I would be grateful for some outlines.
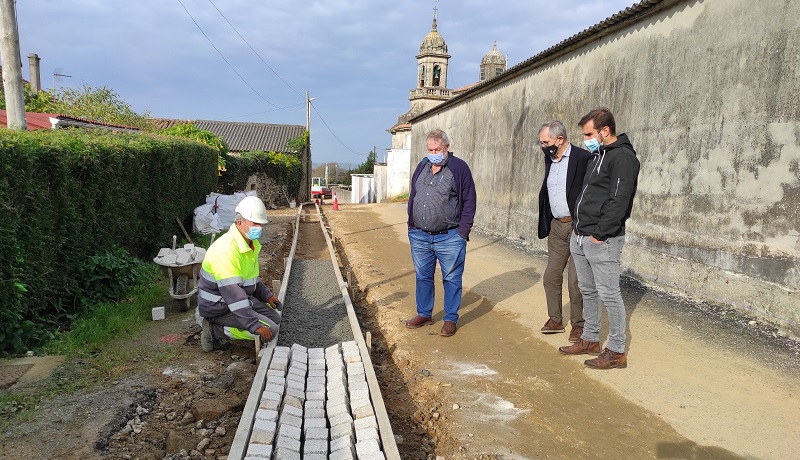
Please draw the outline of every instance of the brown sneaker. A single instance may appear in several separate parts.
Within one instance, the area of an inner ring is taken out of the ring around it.
[[[585,365],[591,368],[597,369],[627,368],[627,361],[625,353],[618,353],[605,348],[598,357],[585,361]]]
[[[600,342],[590,342],[579,338],[577,342],[571,345],[567,346],[559,347],[559,352],[568,355],[591,354],[595,355],[600,353]]]
[[[440,332],[440,335],[444,337],[449,337],[455,334],[457,329],[456,323],[451,321],[444,321],[444,323]]]
[[[405,327],[410,328],[418,328],[424,325],[428,324],[432,324],[433,322],[431,317],[424,317],[417,314],[415,317],[409,320],[405,321]]]
[[[573,326],[570,333],[569,338],[569,342],[577,342],[581,337],[583,331],[583,327],[581,326]]]
[[[541,332],[545,334],[551,334],[556,333],[565,332],[565,328],[561,322],[558,322],[550,318],[541,329]]]

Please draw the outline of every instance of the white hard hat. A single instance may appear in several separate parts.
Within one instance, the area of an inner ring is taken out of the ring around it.
[[[247,196],[235,207],[235,212],[242,215],[246,219],[254,223],[265,224],[268,222],[265,206],[261,200],[255,196]]]

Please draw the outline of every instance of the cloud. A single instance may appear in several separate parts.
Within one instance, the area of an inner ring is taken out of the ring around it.
[[[304,95],[309,90],[322,120],[313,110],[311,119],[314,162],[333,161],[360,163],[375,145],[381,151],[392,143],[386,131],[409,108],[408,91],[415,86],[416,58],[421,41],[430,30],[435,2],[412,1],[324,0],[302,3],[286,0],[259,1],[249,0],[142,0],[135,2],[110,2],[106,0],[74,0],[70,2],[19,2],[17,6],[22,56],[36,52],[41,58],[43,86],[51,88],[54,69],[73,77],[59,79],[57,85],[76,87],[85,84],[110,87],[138,111],[150,111],[151,116],[296,124],[305,125]],[[500,51],[508,56],[512,66],[631,5],[630,0],[566,0],[557,4],[536,0],[511,0],[500,3],[469,0],[458,2],[438,2],[438,29],[448,44],[451,57],[447,85],[454,89],[477,81],[480,61],[496,39]],[[238,35],[237,30],[258,53],[258,57]],[[278,111],[270,103],[287,109]],[[279,74],[278,78],[262,61]]]

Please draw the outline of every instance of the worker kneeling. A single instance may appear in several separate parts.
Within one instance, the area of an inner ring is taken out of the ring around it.
[[[237,205],[235,221],[228,231],[211,245],[206,253],[200,274],[198,300],[199,314],[202,318],[201,346],[204,352],[211,352],[221,340],[254,340],[258,334],[265,343],[277,335],[281,316],[280,312],[281,302],[259,278],[258,256],[261,248],[259,240],[263,226],[268,222],[265,205],[256,196],[248,196]]]

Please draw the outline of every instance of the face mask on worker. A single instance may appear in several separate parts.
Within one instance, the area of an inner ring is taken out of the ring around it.
[[[253,240],[257,240],[261,237],[262,233],[262,227],[250,226],[248,231],[246,235],[248,239]]]
[[[428,153],[428,157],[429,161],[433,164],[438,165],[444,162],[444,152],[441,152],[437,153]]]

